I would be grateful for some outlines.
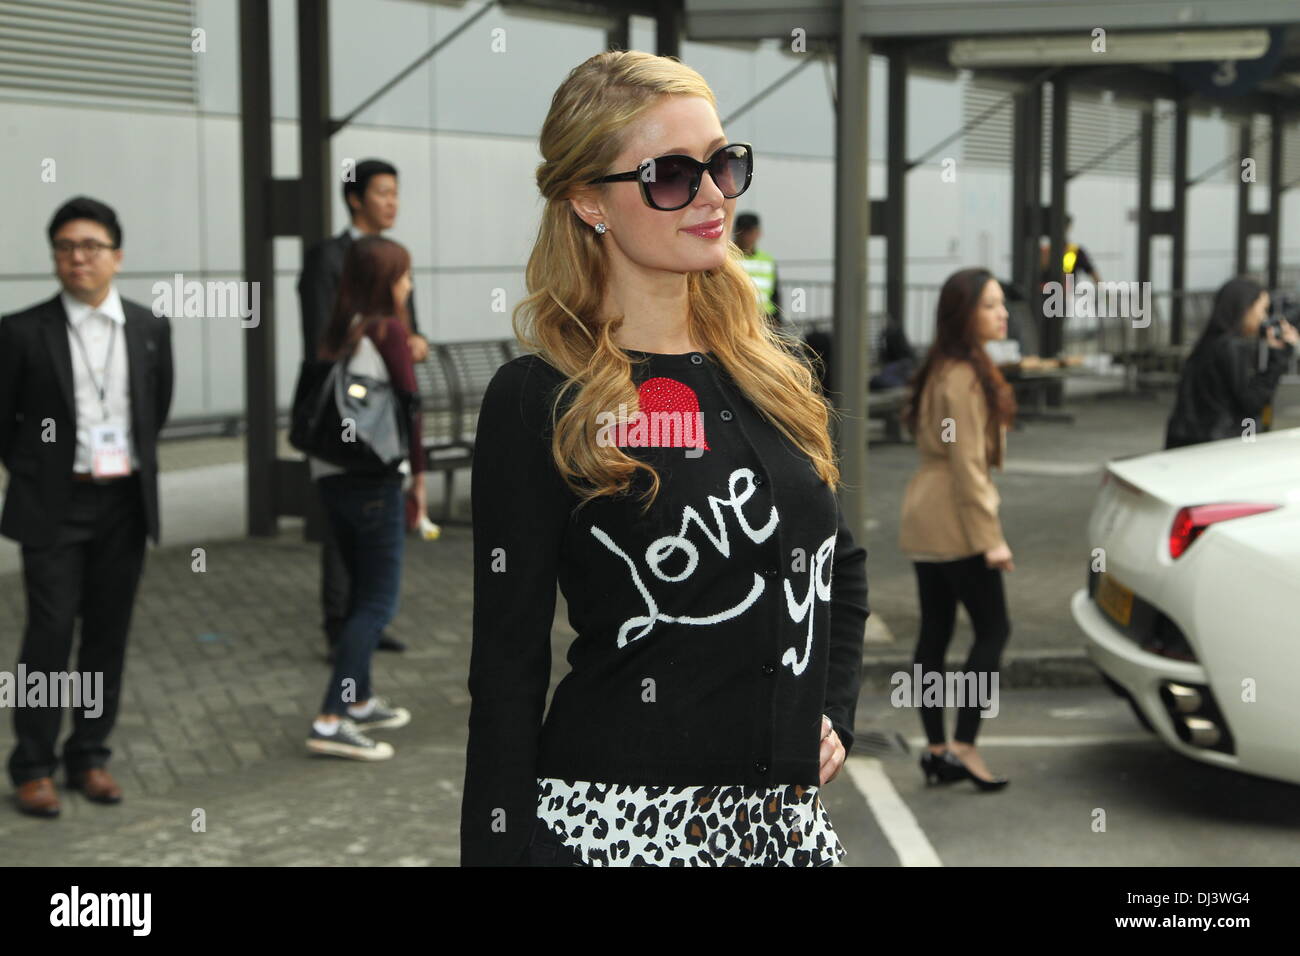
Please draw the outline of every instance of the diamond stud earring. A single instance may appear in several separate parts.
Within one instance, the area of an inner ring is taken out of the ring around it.
[[[604,235],[607,231],[607,227],[605,223],[601,222],[595,226],[595,232],[599,235]]]

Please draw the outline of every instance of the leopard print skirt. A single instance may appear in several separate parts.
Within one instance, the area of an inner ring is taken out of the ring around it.
[[[593,866],[834,866],[846,855],[815,788],[794,785],[759,788],[740,786],[667,787],[618,785],[542,778],[538,780],[537,826],[530,849],[530,860],[543,866],[558,863]]]

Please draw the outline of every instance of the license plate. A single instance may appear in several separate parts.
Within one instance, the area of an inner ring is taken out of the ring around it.
[[[1096,600],[1101,609],[1120,625],[1126,627],[1130,624],[1134,596],[1133,592],[1119,583],[1109,573],[1103,573],[1100,578]]]

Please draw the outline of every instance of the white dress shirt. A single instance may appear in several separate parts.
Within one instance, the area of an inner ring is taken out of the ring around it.
[[[98,307],[92,307],[63,292],[61,299],[68,318],[68,335],[72,366],[76,425],[76,448],[73,468],[75,472],[91,473],[91,425],[115,424],[124,428],[133,470],[139,468],[131,425],[128,363],[124,313],[119,293],[111,286],[108,295]],[[105,398],[102,404],[96,382],[105,387]]]

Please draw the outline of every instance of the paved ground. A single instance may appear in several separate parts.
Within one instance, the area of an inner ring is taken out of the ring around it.
[[[851,767],[827,788],[826,799],[833,821],[851,855],[851,866],[933,865],[1098,866],[1294,866],[1300,858],[1300,789],[1293,785],[1220,770],[1178,755],[1140,728],[1125,703],[1100,686],[1003,691],[1000,714],[980,729],[979,746],[991,768],[1012,780],[1003,792],[983,793],[967,782],[928,788],[916,763],[923,743],[918,716],[910,710],[892,708],[884,694],[865,695],[858,716],[859,726],[901,732],[909,738],[914,753],[873,759],[865,754],[850,758]],[[1188,890],[1213,890],[1214,874],[1187,874]],[[1105,830],[1094,830],[1094,820],[1103,820]],[[1067,911],[1075,901],[1060,900]]]
[[[137,607],[113,769],[127,792],[123,805],[107,809],[66,794],[64,816],[55,822],[29,819],[0,804],[0,864],[455,864],[467,697],[465,684],[471,616],[470,531],[452,526],[438,542],[409,541],[397,632],[413,644],[408,654],[376,656],[376,688],[415,713],[413,725],[384,735],[399,751],[390,763],[367,765],[307,756],[302,743],[328,674],[316,617],[317,551],[287,525],[279,540],[209,540],[205,545],[206,572],[194,572],[190,543],[150,551]],[[1300,821],[1277,802],[1295,789],[1203,769],[1140,737],[1124,706],[1095,685],[1049,691],[1011,690],[1005,712],[1045,733],[1061,729],[1048,703],[1066,699],[1100,719],[1111,744],[1012,749],[990,761],[1019,780],[1016,789],[986,802],[924,792],[911,757],[886,758],[878,765],[936,838],[933,849],[944,862],[972,863],[988,853],[990,809],[1009,841],[990,858],[994,862],[1220,862],[1247,850],[1261,861],[1296,860],[1293,845],[1276,838]],[[1083,530],[1097,482],[1096,465],[1107,457],[1158,447],[1164,404],[1133,399],[1110,399],[1076,405],[1076,425],[1032,423],[1010,437],[1010,472],[1000,479],[1007,533],[1019,564],[1010,581],[1013,656],[1076,652],[1080,642],[1067,610],[1068,596],[1083,580]],[[869,535],[871,604],[897,640],[867,648],[882,663],[910,652],[916,628],[915,592],[910,568],[894,547],[899,499],[916,454],[910,446],[880,446],[871,448],[873,526]],[[874,770],[845,775],[828,790],[827,801],[858,863],[891,864],[905,856],[880,829],[855,778],[869,779]],[[1097,805],[1127,807],[1133,814],[1128,842],[1078,837],[1070,809]],[[23,614],[21,580],[12,573],[0,576],[0,662],[15,660]],[[860,727],[893,726],[912,734],[915,715],[889,710],[878,691],[866,688]],[[557,679],[569,638],[561,606],[555,633]],[[187,450],[209,470],[230,442]],[[1295,399],[1282,402],[1282,425],[1300,424]],[[171,471],[173,481],[208,481],[194,468]],[[0,752],[12,744],[8,716],[0,714]],[[965,619],[953,652],[964,652]],[[1201,826],[1228,827],[1202,839]],[[1036,666],[1016,669],[1032,684]]]
[[[0,862],[124,864],[210,862],[279,863],[417,862],[453,863],[463,755],[471,576],[469,529],[449,529],[438,542],[410,541],[397,632],[411,639],[412,651],[376,655],[375,687],[417,714],[417,723],[390,734],[399,756],[388,764],[368,765],[308,756],[303,744],[329,675],[315,614],[317,579],[316,549],[287,535],[276,541],[214,543],[206,548],[207,572],[192,572],[190,550],[163,549],[150,554],[137,605],[113,770],[128,795],[121,807],[104,808],[69,794],[63,819],[47,822],[0,811]],[[17,613],[22,603],[19,582],[12,577],[0,582],[0,601]],[[6,626],[0,639],[0,659],[12,660],[16,652],[16,627]],[[207,833],[191,834],[191,816],[196,807],[207,812]],[[0,745],[7,753],[12,739],[8,720],[0,728]],[[421,837],[413,841],[410,827],[388,825],[391,821],[414,823]]]

